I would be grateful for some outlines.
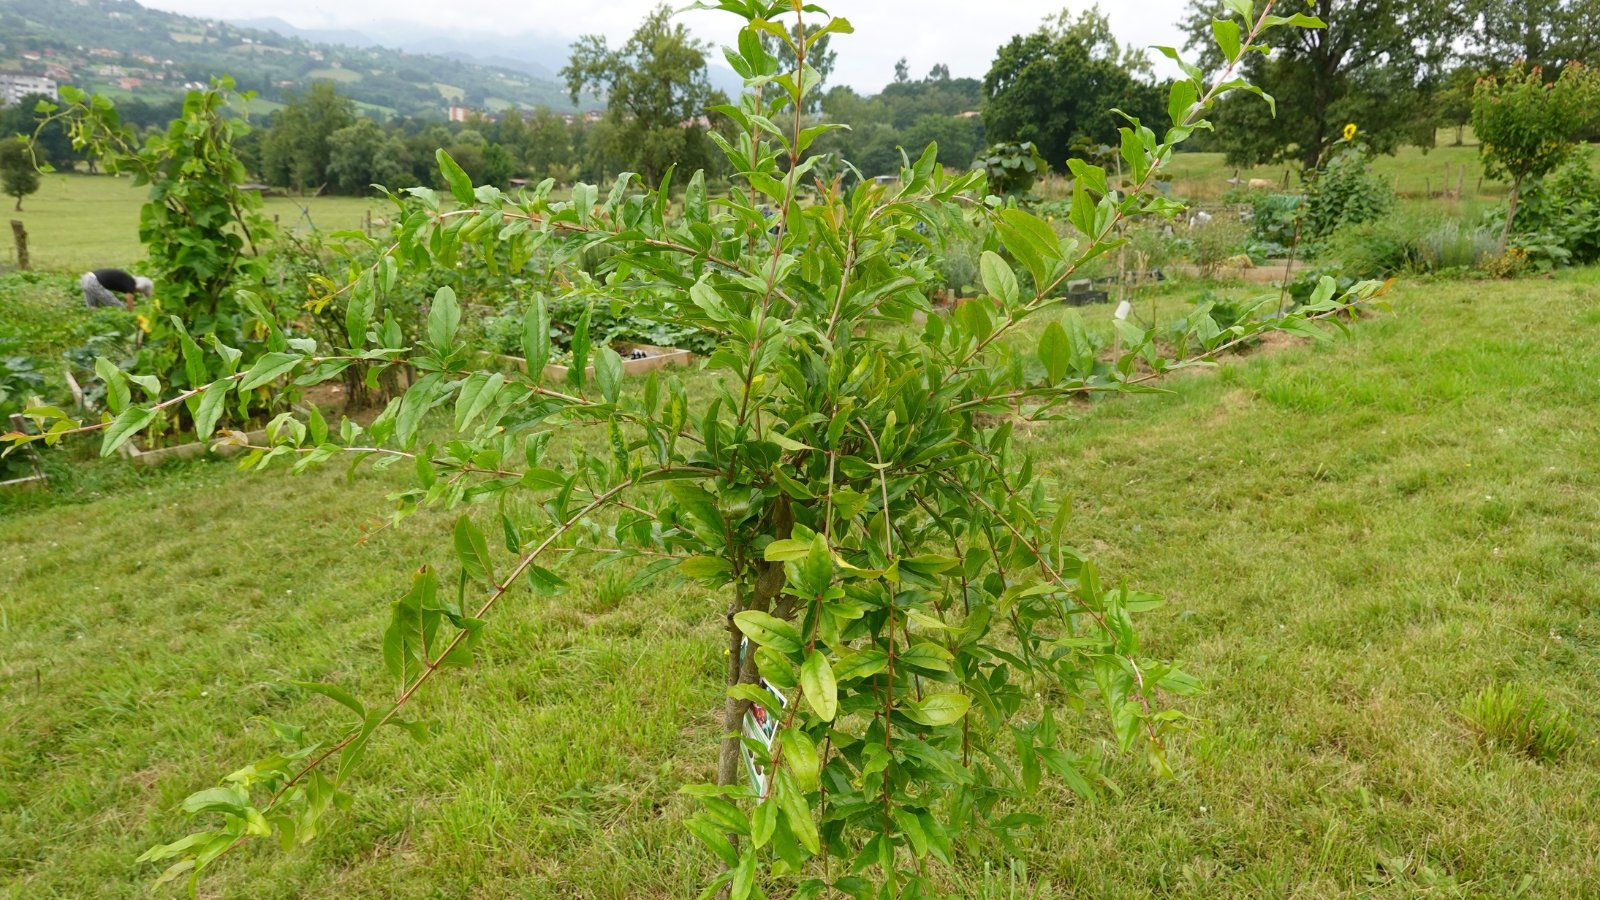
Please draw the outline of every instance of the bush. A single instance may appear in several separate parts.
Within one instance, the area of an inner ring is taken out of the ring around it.
[[[1577,733],[1568,712],[1551,706],[1543,697],[1509,684],[1496,689],[1491,687],[1464,700],[1458,712],[1480,743],[1488,750],[1503,749],[1522,754],[1539,761],[1555,761],[1576,743]]]
[[[1585,150],[1574,155],[1569,161],[1525,191],[1520,201],[1514,226],[1520,244],[1554,244],[1567,251],[1573,264],[1587,264],[1600,260],[1600,175],[1594,171],[1592,155]],[[1505,211],[1503,204],[1494,214],[1495,221],[1504,221]]]
[[[1209,222],[1196,224],[1187,229],[1184,241],[1188,258],[1200,271],[1202,275],[1209,277],[1226,261],[1241,254],[1247,235],[1245,224],[1229,216],[1218,216]]]
[[[1394,206],[1395,196],[1389,185],[1369,171],[1366,154],[1358,149],[1349,149],[1332,158],[1311,184],[1303,234],[1312,238],[1324,238],[1345,227],[1373,221],[1385,216]]]
[[[1287,248],[1295,243],[1298,220],[1305,214],[1308,201],[1306,194],[1294,193],[1254,193],[1248,198],[1252,208],[1249,220],[1251,240],[1263,244],[1272,244]]]
[[[1398,219],[1387,218],[1379,221],[1365,223],[1344,229],[1334,236],[1330,246],[1330,253],[1341,262],[1345,272],[1357,278],[1383,278],[1411,270],[1418,260],[1414,230]]]

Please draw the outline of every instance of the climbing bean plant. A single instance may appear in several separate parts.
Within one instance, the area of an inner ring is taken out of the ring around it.
[[[1196,688],[1192,676],[1142,650],[1132,622],[1159,600],[1104,575],[1069,539],[1070,513],[1013,438],[1017,423],[1068,418],[1077,398],[1147,389],[1160,376],[1202,365],[1265,329],[1315,336],[1382,292],[1369,282],[1338,295],[1331,279],[1291,316],[1223,327],[1197,316],[1174,345],[1124,320],[1109,352],[1057,295],[1078,267],[1116,247],[1126,221],[1181,211],[1149,185],[1222,94],[1248,87],[1233,72],[1267,28],[1321,25],[1234,0],[1214,30],[1229,65],[1212,80],[1190,66],[1171,89],[1170,124],[1129,120],[1121,133],[1122,179],[1076,162],[1069,235],[983,191],[983,175],[942,172],[930,146],[891,186],[809,181],[819,159],[807,150],[828,128],[803,114],[821,78],[809,67],[783,72],[763,41],[791,42],[790,60],[808,60],[807,43],[851,28],[817,7],[765,0],[721,0],[744,24],[727,57],[749,89],[723,112],[739,129],[719,144],[738,180],[731,197],[712,199],[698,173],[675,201],[668,181],[648,186],[625,174],[605,193],[580,183],[569,200],[551,200],[548,183],[517,197],[472,182],[445,153],[438,157],[450,196],[415,187],[399,198],[397,239],[345,286],[347,347],[329,355],[277,349],[243,371],[156,403],[200,402],[287,376],[306,384],[335,377],[356,360],[411,366],[421,375],[368,426],[281,416],[244,464],[309,466],[349,454],[414,470],[398,513],[429,505],[459,508],[446,560],[418,562],[381,642],[393,693],[360,699],[335,684],[302,685],[348,708],[352,724],[325,737],[276,723],[286,749],[241,768],[183,804],[202,830],[144,855],[191,879],[238,845],[273,835],[290,846],[323,832],[385,725],[422,733],[407,705],[446,671],[470,667],[499,607],[564,585],[556,563],[588,550],[633,560],[640,578],[679,578],[702,584],[728,653],[714,782],[685,788],[700,803],[687,828],[709,849],[706,891],[734,896],[924,897],[939,893],[940,871],[973,835],[1016,827],[1010,805],[1049,774],[1087,798],[1101,787],[1093,754],[1064,740],[1063,718],[1100,717],[1125,753],[1137,749],[1165,774],[1167,741],[1185,718],[1166,701]],[[419,345],[404,348],[370,315],[377,292],[443,266],[470,244],[507,246],[513,267],[541,246],[568,260],[602,244],[611,250],[599,278],[614,301],[717,335],[698,385],[667,374],[628,382],[616,352],[594,347],[579,322],[566,384],[540,380],[551,351],[546,303],[533,300],[523,331],[529,375],[487,370],[458,338],[461,309],[449,289],[435,295]],[[984,296],[944,317],[930,309],[919,252],[954,210],[986,219],[1033,288],[995,251],[979,260]],[[781,723],[772,746],[740,737],[752,704]],[[53,431],[106,430],[106,448],[126,438],[142,415],[134,406],[111,422]],[[744,752],[764,777],[746,779]]]

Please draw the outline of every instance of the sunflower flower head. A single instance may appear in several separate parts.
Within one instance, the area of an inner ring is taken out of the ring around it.
[[[1350,141],[1354,139],[1357,133],[1358,129],[1356,124],[1352,122],[1345,125],[1343,131],[1343,137],[1345,141]]]

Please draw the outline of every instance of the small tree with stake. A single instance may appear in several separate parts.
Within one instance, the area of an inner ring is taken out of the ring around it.
[[[14,210],[21,211],[23,198],[36,192],[41,184],[41,176],[35,165],[25,140],[14,138],[0,138],[0,192],[15,199]]]
[[[580,183],[569,201],[551,201],[548,182],[522,198],[477,186],[441,151],[454,208],[423,187],[406,192],[396,241],[347,291],[347,349],[331,356],[278,352],[227,378],[160,401],[165,406],[291,375],[306,383],[334,377],[354,360],[407,361],[423,375],[367,427],[282,416],[245,465],[292,459],[299,468],[345,453],[407,463],[417,478],[400,505],[471,505],[455,522],[448,565],[420,562],[393,608],[381,652],[395,692],[364,701],[338,685],[303,684],[350,709],[352,725],[323,739],[281,722],[273,729],[288,745],[189,798],[184,808],[206,823],[194,834],[144,855],[192,877],[252,838],[276,834],[289,845],[318,833],[384,725],[420,732],[407,706],[441,672],[470,666],[496,608],[521,592],[559,589],[553,556],[583,551],[636,560],[640,579],[677,576],[714,588],[728,659],[715,783],[684,788],[702,804],[688,827],[717,860],[706,891],[751,896],[928,897],[966,836],[1018,827],[1007,806],[1049,772],[1086,797],[1098,789],[1096,758],[1066,743],[1059,719],[1098,708],[1124,751],[1140,746],[1157,772],[1167,772],[1165,740],[1185,717],[1161,702],[1196,685],[1177,665],[1146,655],[1132,624],[1157,598],[1107,578],[1067,538],[1068,514],[1011,439],[1016,422],[1061,419],[1075,397],[1146,390],[1161,375],[1201,365],[1266,328],[1311,336],[1381,290],[1369,281],[1340,296],[1325,278],[1311,302],[1284,318],[1220,329],[1205,316],[1183,340],[1197,355],[1167,359],[1148,330],[1118,321],[1121,354],[1104,360],[1079,318],[1052,296],[1085,263],[1117,246],[1120,225],[1135,216],[1175,216],[1181,207],[1151,190],[1154,178],[1222,94],[1242,86],[1232,72],[1269,27],[1320,25],[1234,0],[1215,30],[1229,65],[1211,83],[1192,67],[1170,90],[1170,128],[1130,120],[1120,135],[1126,184],[1087,164],[1077,167],[1068,238],[1037,217],[982,194],[982,175],[947,176],[930,147],[893,186],[822,184],[801,203],[801,186],[819,159],[806,151],[830,126],[809,125],[803,111],[820,78],[810,66],[783,72],[761,38],[795,42],[789,59],[809,60],[807,42],[851,29],[814,6],[764,0],[721,0],[745,24],[729,60],[750,87],[737,105],[721,109],[740,129],[721,145],[740,187],[715,201],[697,173],[674,205],[667,181],[645,186],[625,174],[606,195]],[[584,320],[572,337],[568,384],[546,385],[536,377],[551,354],[546,306],[535,301],[524,327],[529,376],[478,370],[475,352],[457,342],[460,307],[447,289],[436,295],[420,347],[390,347],[368,320],[376,291],[436,266],[453,266],[462,246],[554,247],[569,258],[608,244],[605,284],[613,300],[720,336],[706,366],[715,383],[693,394],[674,376],[625,385],[617,353],[591,349]],[[921,280],[929,267],[907,253],[962,205],[988,220],[1037,288],[1028,291],[997,253],[980,257],[985,300],[933,315]],[[36,413],[50,436],[104,429],[106,450],[127,438],[143,414],[130,410],[108,424],[79,426]],[[781,724],[772,746],[740,740],[741,721],[756,703]],[[447,438],[423,440],[425,415],[450,409]],[[556,432],[593,436],[564,454],[552,449]],[[756,788],[741,775],[743,752],[765,773]],[[1032,338],[1023,326],[1059,314]]]
[[[1512,229],[1522,187],[1526,179],[1540,177],[1556,169],[1569,155],[1583,129],[1596,118],[1596,104],[1600,102],[1600,76],[1578,62],[1567,65],[1554,82],[1546,83],[1539,67],[1479,79],[1473,94],[1471,120],[1488,176],[1510,178],[1511,186],[1498,252],[1504,253]]]

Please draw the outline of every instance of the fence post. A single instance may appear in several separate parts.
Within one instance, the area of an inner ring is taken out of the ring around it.
[[[16,247],[18,269],[25,270],[30,269],[30,258],[27,233],[23,221],[12,219],[10,223]]]

